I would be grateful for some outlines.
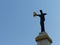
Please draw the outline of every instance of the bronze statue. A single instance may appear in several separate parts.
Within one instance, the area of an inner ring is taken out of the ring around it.
[[[36,14],[38,13],[34,12],[34,16],[39,16],[40,18],[40,22],[41,28],[41,32],[45,32],[44,23],[45,19],[44,15],[45,17],[46,13],[43,13],[41,9],[40,12],[42,14]]]

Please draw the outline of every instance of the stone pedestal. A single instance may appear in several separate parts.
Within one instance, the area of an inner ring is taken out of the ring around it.
[[[37,45],[51,45],[52,41],[52,40],[48,35],[46,32],[40,32],[39,34],[35,39],[37,43]]]

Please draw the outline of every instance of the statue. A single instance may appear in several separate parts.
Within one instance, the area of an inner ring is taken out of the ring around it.
[[[34,12],[34,16],[39,16],[40,18],[40,22],[41,28],[41,32],[45,32],[44,23],[45,19],[44,15],[45,17],[46,13],[43,13],[41,9],[40,12],[42,14],[36,14],[38,13]]]

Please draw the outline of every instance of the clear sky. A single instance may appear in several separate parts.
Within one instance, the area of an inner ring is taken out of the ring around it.
[[[60,0],[0,0],[0,45],[37,45],[35,41],[35,37],[38,35],[41,30],[40,29],[39,18],[37,17],[33,17],[33,13],[35,10],[38,14],[39,12],[39,10],[42,9],[44,13],[45,11],[47,14],[45,17],[46,21],[45,22],[45,29],[46,31],[52,39],[53,41],[52,45],[60,45]]]

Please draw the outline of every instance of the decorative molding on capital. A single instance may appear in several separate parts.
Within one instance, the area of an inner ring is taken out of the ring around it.
[[[37,42],[45,39],[48,39],[48,42],[49,40],[51,44],[52,43],[52,39],[50,38],[46,32],[42,32],[38,34],[40,35],[35,38],[35,39]]]

